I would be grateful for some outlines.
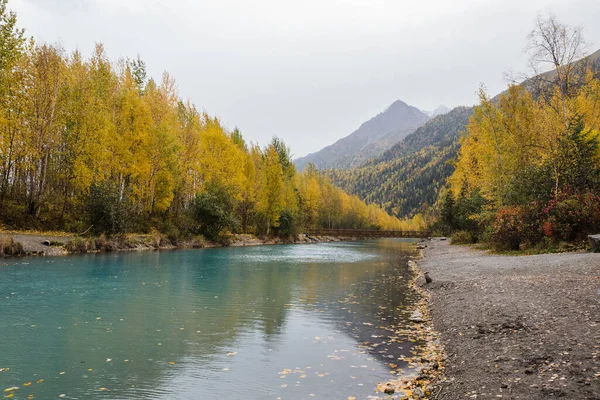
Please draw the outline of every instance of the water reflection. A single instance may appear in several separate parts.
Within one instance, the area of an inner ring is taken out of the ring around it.
[[[388,328],[403,323],[405,315],[397,308],[411,301],[407,291],[408,277],[405,261],[412,248],[408,240],[380,240],[365,242],[159,252],[107,254],[7,262],[0,270],[0,368],[10,368],[0,374],[0,389],[19,385],[14,398],[26,398],[30,393],[39,398],[99,398],[122,399],[145,398],[242,398],[246,399],[283,398],[345,398],[350,395],[362,398],[371,394],[376,383],[389,377],[389,363],[408,350],[408,344],[399,340],[390,344]]]

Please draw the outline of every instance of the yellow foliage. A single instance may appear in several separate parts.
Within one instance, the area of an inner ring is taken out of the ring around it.
[[[569,121],[578,116],[582,117],[588,137],[597,137],[600,130],[600,81],[589,72],[587,77],[575,96],[565,97],[557,86],[549,98],[537,99],[521,86],[512,86],[494,102],[485,92],[480,91],[480,104],[476,107],[467,127],[466,135],[461,139],[461,146],[455,171],[449,179],[454,196],[458,196],[461,189],[466,188],[468,192],[478,189],[484,197],[497,207],[507,203],[507,189],[509,181],[521,171],[543,165],[551,165],[553,177],[557,180],[560,173],[560,153],[559,142],[566,134]]]
[[[247,145],[238,129],[230,133],[217,118],[199,112],[192,103],[180,101],[173,78],[165,73],[159,81],[145,79],[145,71],[139,72],[140,65],[128,61],[110,62],[102,45],[97,45],[90,59],[84,59],[78,51],[66,56],[59,48],[49,45],[37,45],[31,41],[20,58],[2,76],[0,96],[0,189],[8,201],[27,204],[28,211],[36,216],[42,209],[51,214],[46,220],[70,219],[81,227],[85,221],[84,210],[93,185],[108,183],[110,201],[120,202],[138,217],[154,223],[157,217],[167,217],[171,222],[188,215],[196,196],[213,186],[225,189],[228,211],[235,214],[243,230],[267,230],[279,227],[284,215],[287,229],[292,223],[295,232],[305,228],[370,228],[393,229],[422,227],[423,220],[399,221],[374,204],[368,205],[355,196],[345,193],[312,168],[298,173],[291,162],[290,150],[277,138],[263,149],[255,145]]]

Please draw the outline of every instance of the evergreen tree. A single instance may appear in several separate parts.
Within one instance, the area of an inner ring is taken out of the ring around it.
[[[454,196],[451,190],[447,190],[441,204],[441,216],[440,220],[441,222],[442,228],[445,234],[449,234],[456,228],[455,217],[455,211],[456,213],[455,205],[455,201]]]

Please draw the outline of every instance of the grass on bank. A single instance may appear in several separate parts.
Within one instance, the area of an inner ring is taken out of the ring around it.
[[[143,248],[159,249],[180,247],[197,248],[201,248],[206,246],[207,242],[203,236],[199,235],[184,239],[176,238],[172,238],[156,233],[151,234],[142,234],[138,235],[132,234],[128,234],[112,236],[101,235],[96,237],[75,237],[65,245],[66,250],[71,253],[80,253],[109,251],[131,250]]]
[[[125,234],[108,236],[103,234],[98,236],[75,236],[66,232],[29,230],[25,231],[11,231],[0,231],[0,257],[9,256],[24,256],[32,253],[25,248],[22,243],[13,239],[10,235],[22,235],[43,238],[47,237],[64,238],[64,241],[54,239],[47,242],[48,247],[63,248],[70,253],[80,253],[142,249],[164,249],[180,247],[191,248],[200,248],[212,245],[228,245],[232,239],[225,235],[216,243],[209,242],[201,235],[182,237],[162,234],[155,232],[148,234]]]

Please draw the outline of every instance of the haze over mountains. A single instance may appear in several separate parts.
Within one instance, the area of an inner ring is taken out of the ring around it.
[[[446,114],[447,113],[451,111],[452,110],[444,105],[441,105],[438,107],[433,111],[427,111],[423,110],[424,113],[428,115],[432,119],[440,115]]]
[[[355,167],[370,159],[380,155],[424,124],[433,117],[450,111],[444,106],[440,106],[429,115],[415,107],[411,106],[400,100],[397,100],[381,113],[361,125],[356,131],[319,151],[297,159],[294,161],[298,169],[302,169],[310,163],[314,164],[318,169],[337,168],[345,169]]]

